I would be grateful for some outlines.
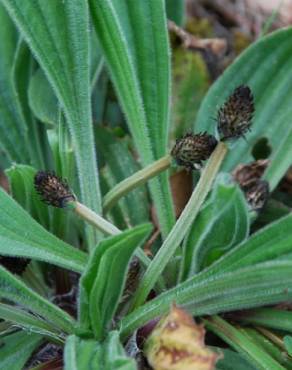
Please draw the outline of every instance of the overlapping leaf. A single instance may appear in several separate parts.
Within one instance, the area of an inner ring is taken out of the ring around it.
[[[4,255],[26,257],[51,263],[78,272],[82,272],[85,267],[87,259],[86,254],[70,246],[47,231],[40,225],[20,206],[10,197],[4,191],[0,189],[0,202],[1,206],[0,219],[0,254]]]
[[[237,185],[230,183],[222,176],[220,181],[218,181],[210,198],[202,209],[187,238],[184,245],[184,255],[183,264],[184,274],[189,277],[193,275],[228,251],[233,246],[238,244],[248,236],[249,226],[249,219],[247,205],[242,192]]]
[[[209,277],[203,276],[200,281],[196,281],[195,277],[190,279],[150,301],[134,311],[121,321],[121,327],[122,335],[126,336],[136,329],[152,319],[165,313],[173,302],[187,309],[195,315],[208,315],[223,312],[237,310],[252,307],[257,307],[292,300],[292,292],[290,288],[292,281],[291,273],[292,261],[284,261],[282,262],[273,262],[258,264],[241,269],[232,272],[220,274]]]
[[[95,335],[98,339],[102,339],[111,323],[121,296],[125,282],[127,270],[132,255],[134,251],[145,239],[151,229],[150,224],[145,224],[127,231],[119,235],[112,237],[106,239],[99,244],[92,255],[86,271],[82,277],[80,283],[80,303],[79,315],[81,327],[88,329],[91,321],[91,326]]]
[[[28,336],[26,332],[19,332],[8,335],[1,339],[0,358],[0,368],[5,369],[22,370],[25,364],[30,357],[32,353],[36,348],[37,346],[41,344],[42,339],[40,335],[34,334],[32,333]]]
[[[29,288],[18,278],[16,277],[1,266],[0,267],[0,297],[21,305],[38,315],[40,315],[53,325],[67,333],[72,333],[74,326],[74,319],[68,314]]]

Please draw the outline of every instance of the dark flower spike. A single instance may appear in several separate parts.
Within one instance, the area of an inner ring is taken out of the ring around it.
[[[217,144],[217,139],[213,136],[205,132],[197,134],[189,133],[185,134],[182,138],[178,139],[171,152],[172,157],[174,158],[177,164],[183,166],[189,170],[202,168],[202,161],[207,160],[215,148]]]
[[[36,190],[39,194],[42,200],[49,205],[60,208],[65,208],[71,203],[77,201],[75,196],[70,189],[66,181],[57,176],[52,172],[42,171],[38,171],[35,176],[34,181],[34,185]]]
[[[234,138],[234,139],[238,138],[242,136],[250,129],[252,121],[254,110],[254,100],[253,95],[250,88],[244,85],[241,85],[235,89],[228,99],[219,110],[217,115],[218,129],[219,134],[222,140],[230,139]]]
[[[251,209],[258,212],[262,210],[264,207],[268,199],[269,195],[269,184],[267,181],[263,180],[259,180],[252,185],[249,189],[245,191],[245,196],[248,203]]]

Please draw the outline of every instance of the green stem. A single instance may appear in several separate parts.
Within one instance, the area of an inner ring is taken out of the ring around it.
[[[211,330],[213,332],[235,349],[246,356],[252,364],[256,366],[257,369],[278,370],[285,369],[276,361],[264,350],[253,341],[249,337],[244,330],[236,328],[228,323],[218,316],[214,316],[203,321],[207,329]]]
[[[220,142],[215,149],[210,158],[192,195],[184,210],[152,261],[145,273],[133,299],[132,309],[134,309],[143,303],[146,299],[152,288],[154,287],[166,266],[174,254],[177,248],[185,237],[196,217],[200,209],[210,190],[218,172],[221,164],[227,152],[227,146],[222,142]]]
[[[90,223],[99,230],[106,234],[111,236],[118,235],[122,233],[122,231],[112,224],[100,216],[84,205],[77,201],[68,204],[68,209],[71,209],[82,218],[86,221]],[[149,266],[150,260],[145,254],[142,249],[138,249],[135,253],[144,266]],[[163,286],[161,280],[160,282],[160,286]]]
[[[265,328],[259,327],[256,326],[255,329],[260,333],[267,338],[278,347],[283,351],[286,351],[286,349],[283,341],[279,336]]]
[[[72,207],[75,213],[98,229],[99,230],[108,235],[117,235],[121,233],[121,230],[120,230],[115,226],[90,209],[81,203],[77,201],[73,203],[72,202]]]
[[[104,200],[103,208],[105,214],[116,204],[119,199],[128,193],[132,190],[145,183],[150,179],[162,172],[170,167],[172,159],[170,155],[167,155],[152,163],[134,174],[118,184],[105,195]]]

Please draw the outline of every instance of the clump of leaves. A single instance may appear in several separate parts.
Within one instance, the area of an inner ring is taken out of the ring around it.
[[[292,368],[290,335],[292,316],[287,308],[291,302],[292,218],[286,192],[279,192],[277,186],[291,164],[292,152],[291,108],[292,28],[279,30],[255,42],[238,58],[212,86],[202,101],[192,132],[180,139],[172,151],[168,142],[170,115],[171,71],[166,9],[163,0],[135,1],[42,1],[1,0],[0,9],[0,33],[2,37],[0,64],[0,122],[1,168],[5,170],[10,186],[9,194],[0,189],[0,337],[0,368],[22,369],[28,364],[37,365],[43,348],[55,348],[42,366],[59,367],[62,360],[65,369],[135,369],[145,365],[147,354],[140,339],[141,331],[146,339],[160,317],[168,313],[174,303],[196,318],[201,331],[207,330],[207,345],[203,352],[211,355],[211,367],[218,357],[217,368],[268,369]],[[176,169],[175,161],[193,171],[198,179],[190,198],[179,218],[175,221],[173,197],[170,190],[168,168]],[[238,165],[253,162],[254,147],[264,139],[270,149],[267,164],[258,176],[249,178],[249,186],[237,183],[231,175]],[[142,250],[146,242],[152,249],[151,258]],[[190,349],[200,351],[190,338]],[[180,16],[183,9],[182,2],[177,2]],[[155,210],[156,219],[151,218],[151,209]]]

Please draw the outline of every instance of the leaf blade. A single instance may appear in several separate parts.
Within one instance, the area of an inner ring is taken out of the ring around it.
[[[215,130],[214,123],[211,117],[216,116],[218,110],[232,90],[242,83],[250,86],[254,95],[256,111],[251,132],[247,134],[247,141],[236,142],[236,148],[226,159],[223,165],[223,171],[232,170],[238,163],[252,161],[252,148],[260,138],[266,138],[272,150],[270,157],[271,165],[263,176],[269,181],[272,191],[291,164],[292,150],[292,130],[289,120],[291,113],[291,107],[290,103],[292,94],[291,85],[292,76],[291,71],[292,61],[290,40],[292,32],[291,27],[275,32],[262,38],[247,49],[240,56],[213,85],[206,96],[200,108],[195,126],[197,131],[206,130],[211,132]]]
[[[0,267],[0,296],[11,301],[22,305],[33,312],[42,316],[53,325],[67,333],[72,333],[75,323],[73,318],[68,314],[29,288],[20,280],[1,266]]]
[[[70,246],[47,231],[40,225],[20,206],[2,189],[0,189],[0,201],[2,208],[0,215],[0,251],[1,255],[24,257],[45,261],[81,273],[86,266],[87,256],[85,253]]]
[[[46,4],[41,0],[36,0],[25,4],[20,0],[3,0],[4,5],[40,64],[53,88],[64,111],[74,144],[82,201],[88,206],[97,212],[101,212],[101,202],[97,172],[95,151],[92,128],[90,100],[89,57],[89,39],[88,35],[89,23],[88,9],[86,1],[73,0],[69,3],[53,0]],[[90,235],[91,243],[93,242],[93,228]]]
[[[112,79],[117,91],[121,105],[127,117],[129,126],[142,161],[145,166],[161,155],[165,154],[167,138],[169,114],[169,68],[168,43],[166,30],[165,9],[162,1],[134,2],[129,3],[124,1],[114,2],[110,0],[104,2],[90,1],[91,10],[95,27]],[[174,215],[167,175],[163,174],[150,182],[150,191],[155,204],[163,236],[167,235],[174,222]],[[159,57],[159,61],[150,56],[154,49]],[[147,39],[147,33],[153,35],[153,39]],[[142,32],[141,23],[146,27]],[[145,13],[150,17],[144,17]]]

